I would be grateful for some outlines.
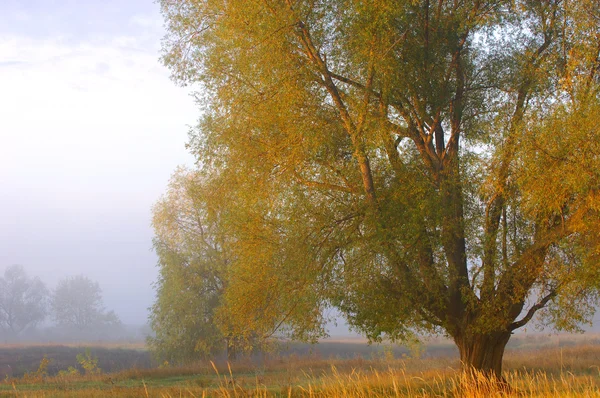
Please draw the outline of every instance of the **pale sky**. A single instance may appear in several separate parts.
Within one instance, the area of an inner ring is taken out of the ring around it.
[[[159,63],[160,41],[164,33],[158,5],[149,0],[0,0],[0,273],[11,264],[23,264],[30,275],[38,275],[51,289],[61,277],[83,274],[101,283],[106,309],[114,309],[126,323],[144,323],[155,293],[151,285],[157,276],[156,258],[151,249],[151,207],[165,190],[169,177],[178,165],[194,163],[185,148],[189,126],[194,124],[200,114],[187,89],[180,88],[169,80],[169,71]]]

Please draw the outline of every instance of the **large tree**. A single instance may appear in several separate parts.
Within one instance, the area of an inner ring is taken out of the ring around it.
[[[204,109],[201,124],[191,134],[190,147],[217,198],[229,209],[219,226],[232,237],[228,284],[221,309],[235,332],[289,330],[294,337],[309,338],[322,334],[323,308],[337,306],[353,326],[372,339],[401,339],[418,332],[445,333],[455,340],[465,366],[500,376],[503,352],[512,333],[535,317],[569,330],[590,317],[598,290],[600,153],[599,98],[600,5],[594,0],[571,1],[399,0],[356,1],[352,0],[161,0],[168,29],[163,59],[178,84],[199,84],[198,98]]]
[[[0,277],[0,329],[6,336],[15,337],[28,328],[34,327],[45,319],[47,312],[48,290],[42,281],[36,277],[29,277],[22,265],[13,265],[5,269],[3,277]]]

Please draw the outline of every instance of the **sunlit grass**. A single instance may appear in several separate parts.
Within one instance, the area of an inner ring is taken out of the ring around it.
[[[231,364],[203,362],[183,367],[166,367],[150,369],[132,369],[110,374],[30,377],[7,380],[0,384],[0,396],[37,397],[220,397],[451,397],[600,397],[600,346],[578,346],[574,347],[509,352],[506,357],[504,378],[510,387],[490,381],[480,375],[465,375],[460,372],[458,361],[454,358],[416,359],[406,358],[402,359],[384,358],[325,359],[306,357],[284,358],[272,358],[259,364],[248,361],[239,361]]]

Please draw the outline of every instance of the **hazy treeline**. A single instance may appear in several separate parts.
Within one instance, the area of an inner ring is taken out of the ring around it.
[[[38,276],[30,276],[22,265],[13,265],[6,268],[0,278],[0,342],[36,341],[41,342],[63,342],[73,340],[106,340],[143,338],[142,332],[125,326],[114,311],[105,309],[103,303],[102,292],[99,283],[83,275],[69,276],[60,280],[54,289],[50,289]]]

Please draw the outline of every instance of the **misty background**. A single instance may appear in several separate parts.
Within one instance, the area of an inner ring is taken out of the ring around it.
[[[164,32],[158,5],[148,0],[96,0],[83,2],[72,0],[1,0],[0,5],[0,228],[0,273],[12,264],[22,264],[30,276],[39,276],[50,289],[63,277],[82,274],[100,283],[106,308],[113,309],[125,324],[144,324],[154,297],[152,283],[157,277],[156,257],[152,250],[151,207],[164,191],[171,174],[178,165],[194,163],[185,149],[188,127],[195,123],[200,113],[187,89],[177,87],[169,79],[169,72],[159,63],[160,41]]]

